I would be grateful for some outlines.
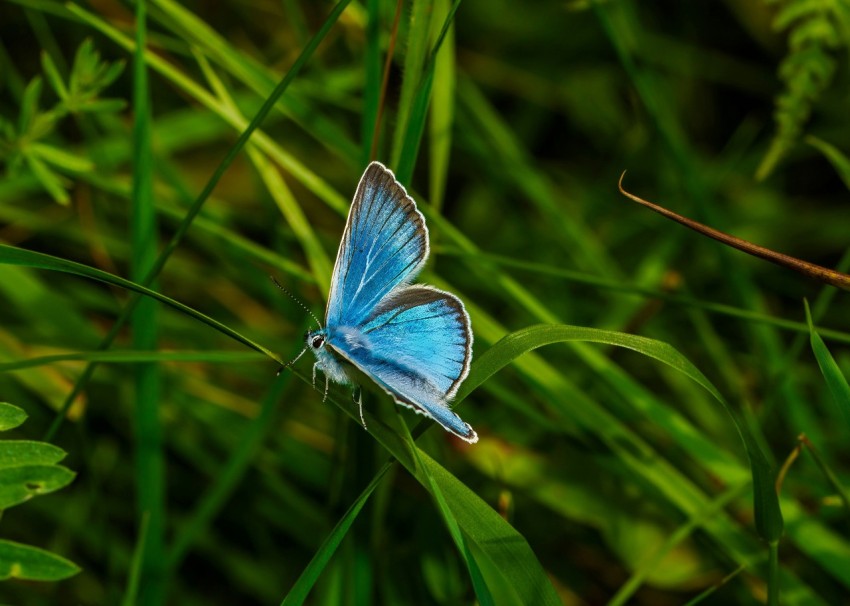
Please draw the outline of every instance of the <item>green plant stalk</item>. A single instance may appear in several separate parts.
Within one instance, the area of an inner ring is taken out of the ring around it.
[[[162,429],[159,418],[159,405],[161,397],[161,377],[159,366],[153,362],[141,362],[135,368],[135,407],[137,504],[141,520],[147,519],[140,573],[141,592],[138,597],[142,605],[157,606],[165,601],[167,583],[163,572],[166,509],[165,500],[165,467]],[[153,168],[150,130],[151,126],[150,94],[144,57],[146,45],[146,0],[136,2],[136,44],[133,60],[133,111],[134,119],[133,138],[131,215],[131,278],[135,281],[145,281],[156,258],[156,215],[153,202]],[[137,304],[130,318],[133,347],[142,350],[152,350],[157,348],[157,305],[155,299],[145,298]]]
[[[148,515],[143,513],[139,527],[138,535],[130,567],[130,574],[126,591],[122,602],[122,606],[135,606],[139,589],[141,573],[142,562],[144,558],[144,551],[148,526]]]
[[[768,606],[779,606],[780,584],[780,576],[778,552],[779,540],[769,542],[767,584],[767,602]]]
[[[363,109],[361,117],[360,142],[361,152],[360,163],[363,168],[375,158],[378,151],[378,142],[375,138],[376,128],[381,100],[381,78],[380,37],[380,5],[379,0],[366,0],[368,19],[365,35],[366,41],[366,48],[363,59],[364,65]]]
[[[141,285],[146,287],[159,275],[171,255],[179,245],[197,215],[226,171],[241,151],[252,134],[259,126],[308,60],[351,0],[340,0],[336,5],[317,33],[312,38],[293,65],[268,98],[218,166],[202,191],[187,213],[182,222],[147,274]],[[92,363],[87,366],[74,385],[57,416],[46,433],[45,439],[49,440],[56,434],[67,412],[72,404],[85,387],[93,374],[96,364]],[[141,295],[134,295],[124,308],[99,346],[100,350],[108,349],[141,299]]]

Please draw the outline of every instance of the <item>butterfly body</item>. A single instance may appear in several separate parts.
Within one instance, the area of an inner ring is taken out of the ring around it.
[[[452,433],[471,443],[479,439],[473,429],[451,410],[450,403],[468,372],[471,359],[472,335],[469,318],[461,301],[454,295],[429,286],[408,284],[423,267],[429,253],[428,234],[424,218],[404,188],[382,164],[373,161],[367,168],[358,186],[342,238],[334,269],[324,327],[306,334],[306,344],[316,357],[315,369],[321,370],[327,379],[343,384],[355,384],[346,366],[351,364],[372,379],[399,403],[433,419]]]

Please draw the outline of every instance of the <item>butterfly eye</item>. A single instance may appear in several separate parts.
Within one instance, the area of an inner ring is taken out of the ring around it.
[[[322,346],[324,342],[324,338],[321,336],[315,336],[312,340],[311,345],[314,349],[318,349]]]

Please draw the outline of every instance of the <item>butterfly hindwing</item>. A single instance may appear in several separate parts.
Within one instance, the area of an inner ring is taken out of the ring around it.
[[[334,349],[369,376],[394,397],[396,401],[432,418],[449,431],[470,442],[477,442],[477,434],[450,409],[449,402],[468,373],[471,354],[472,336],[468,316],[460,300],[453,295],[427,286],[416,285],[395,290],[374,309],[369,317],[358,327],[339,327],[332,333],[329,342]]]
[[[424,219],[406,190],[382,164],[374,161],[366,170],[357,188],[340,244],[332,278],[326,315],[326,325],[356,325],[362,322],[392,289],[413,279],[423,266],[428,256],[428,234]]]

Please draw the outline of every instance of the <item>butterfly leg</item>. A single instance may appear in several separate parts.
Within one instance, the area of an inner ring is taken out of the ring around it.
[[[326,379],[326,383],[322,402],[324,403],[326,400],[328,395],[329,389],[329,378],[327,374],[325,375]]]
[[[352,399],[354,403],[358,406],[361,423],[364,429],[368,431],[363,412],[363,405],[362,390],[359,385],[355,385],[352,392]]]
[[[315,387],[317,368],[320,364],[317,362],[313,364],[312,377],[312,385],[315,389]]]

